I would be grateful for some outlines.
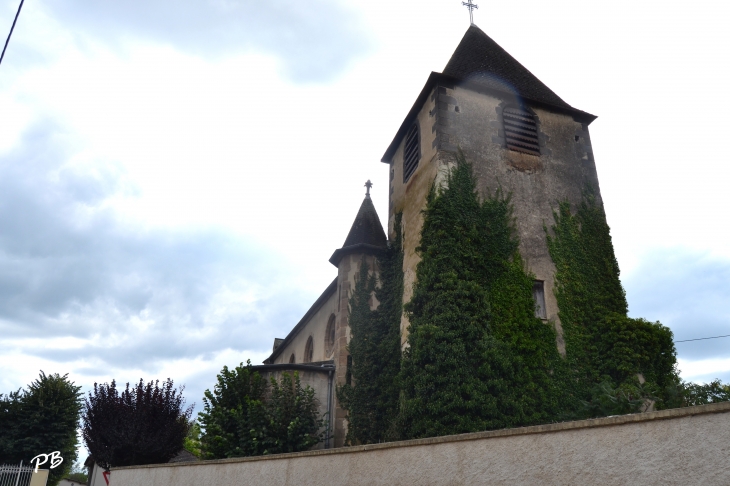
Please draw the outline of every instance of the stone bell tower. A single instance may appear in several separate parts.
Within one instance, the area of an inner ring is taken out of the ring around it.
[[[472,23],[442,73],[432,72],[382,158],[390,167],[389,233],[393,235],[394,215],[403,213],[405,291],[404,302],[409,302],[419,256],[414,252],[419,241],[426,196],[432,183],[442,181],[445,173],[454,162],[457,150],[461,149],[473,166],[481,196],[499,189],[511,194],[522,256],[536,279],[534,292],[537,300],[543,299],[539,317],[554,324],[558,333],[558,349],[565,352],[557,304],[553,291],[555,267],[549,255],[544,228],[553,225],[553,210],[560,201],[569,201],[574,207],[579,204],[586,186],[592,185],[600,203],[600,194],[588,127],[596,117],[569,105],[481,30]],[[404,316],[401,325],[403,344],[407,336],[407,321]]]

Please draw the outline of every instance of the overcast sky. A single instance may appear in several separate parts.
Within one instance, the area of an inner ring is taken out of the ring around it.
[[[468,13],[459,0],[424,0],[419,2],[318,0],[263,2],[227,0],[127,1],[27,0],[0,69],[0,394],[27,385],[40,371],[66,373],[87,392],[94,382],[171,378],[186,386],[186,398],[198,405],[223,365],[233,366],[247,359],[258,365],[269,353],[275,337],[284,337],[337,273],[327,259],[343,242],[371,178],[373,199],[383,222],[387,215],[387,165],[378,162],[431,71],[442,70],[468,26]],[[730,105],[727,94],[730,6],[721,0],[580,2],[576,0],[493,2],[480,1],[474,22],[571,105],[599,116],[590,128],[603,196],[632,316],[658,320],[672,328],[678,340],[730,334],[730,235],[727,212],[730,207],[730,158],[725,146]],[[730,338],[676,344],[685,380],[730,379]],[[0,36],[4,42],[19,1],[0,0]]]

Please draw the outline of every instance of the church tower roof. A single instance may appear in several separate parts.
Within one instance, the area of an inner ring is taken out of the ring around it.
[[[444,69],[443,74],[461,81],[467,81],[481,87],[500,91],[511,92],[523,98],[570,110],[575,109],[564,101],[526,68],[500,46],[477,26],[472,24],[468,29]]]
[[[573,107],[562,99],[479,28],[472,24],[468,29],[444,69],[443,73],[432,72],[425,85],[382,158],[382,162],[389,163],[396,151],[400,142],[434,87],[440,83],[447,85],[462,85],[467,88],[479,91],[496,93],[519,99],[554,110],[572,115],[575,119],[587,124],[595,120],[596,116]]]
[[[367,194],[362,203],[352,226],[342,247],[334,252],[329,261],[337,267],[343,255],[356,252],[361,253],[370,253],[379,252],[387,248],[387,239],[383,228],[369,194]]]

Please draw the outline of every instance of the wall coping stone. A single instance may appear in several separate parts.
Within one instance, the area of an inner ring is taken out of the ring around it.
[[[622,425],[659,420],[673,419],[715,413],[730,413],[730,402],[722,402],[698,406],[624,415],[619,415],[600,418],[523,427],[462,434],[384,443],[279,454],[186,462],[117,467],[111,469],[112,471],[130,469],[170,467],[183,467],[283,459],[336,454],[346,454],[366,451],[418,446],[483,439],[536,434]]]

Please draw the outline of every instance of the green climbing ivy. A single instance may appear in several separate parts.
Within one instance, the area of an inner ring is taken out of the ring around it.
[[[403,392],[400,419],[403,438],[425,437],[541,423],[555,419],[559,414],[564,396],[563,389],[564,366],[555,347],[556,337],[553,328],[536,318],[532,293],[533,277],[526,272],[518,251],[518,241],[514,229],[510,199],[499,192],[480,203],[471,166],[459,152],[456,166],[449,172],[444,187],[432,187],[427,199],[420,245],[417,249],[420,256],[412,299],[405,308],[410,321],[408,347],[403,356],[402,379]]]
[[[348,432],[346,440],[350,444],[362,444],[375,443],[396,439],[397,435],[395,420],[398,408],[399,390],[397,379],[400,368],[400,323],[402,312],[403,280],[403,260],[401,222],[402,217],[399,213],[395,219],[395,238],[389,242],[389,248],[378,258],[379,278],[368,267],[366,260],[362,260],[357,280],[349,302],[350,311],[349,321],[352,337],[347,347],[352,358],[351,381],[338,388],[337,393],[341,404],[348,412]],[[371,310],[370,304],[373,294],[379,303],[377,310]]]
[[[661,407],[666,405],[664,389],[677,383],[676,354],[671,330],[659,323],[628,317],[625,293],[619,279],[619,269],[614,253],[609,229],[602,205],[597,202],[594,190],[589,186],[584,192],[583,201],[573,213],[568,202],[561,203],[554,215],[553,235],[547,234],[549,252],[556,266],[556,294],[566,347],[567,362],[572,374],[573,394],[579,400],[606,403],[607,390],[625,390],[611,394],[615,397],[621,395],[653,400]],[[639,383],[639,375],[646,381],[646,385]],[[603,405],[594,410],[603,410]]]
[[[717,382],[706,385],[683,383],[678,376],[672,332],[661,323],[627,317],[627,303],[604,212],[590,187],[574,213],[567,201],[558,205],[551,234],[546,229],[548,250],[556,266],[556,293],[566,352],[564,358],[558,353],[554,323],[546,323],[536,317],[532,290],[535,277],[527,272],[519,252],[510,197],[499,191],[480,200],[471,166],[460,152],[442,187],[433,186],[428,194],[418,253],[420,257],[411,301],[402,307],[403,288],[401,215],[396,216],[396,235],[387,253],[379,258],[379,280],[363,260],[350,303],[351,340],[348,347],[352,357],[351,382],[338,388],[338,398],[349,414],[348,444],[362,444],[530,425],[555,421],[715,402],[730,399],[727,385]],[[400,319],[403,311],[409,319],[408,346],[400,353]],[[373,294],[380,304],[376,311],[370,309]]]

